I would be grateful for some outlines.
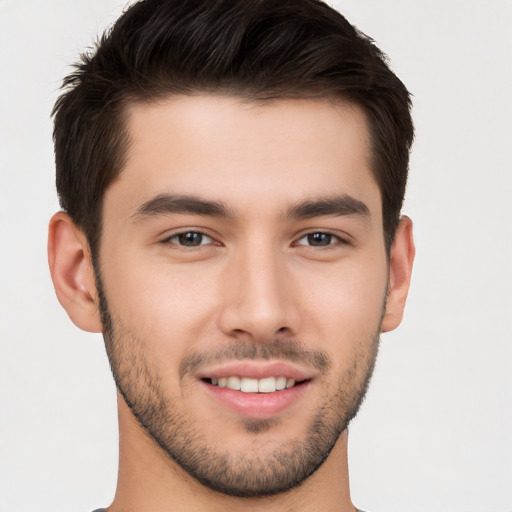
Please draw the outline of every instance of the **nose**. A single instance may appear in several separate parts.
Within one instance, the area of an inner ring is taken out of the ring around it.
[[[241,340],[256,343],[265,343],[278,336],[294,337],[299,329],[299,316],[294,297],[292,280],[286,264],[286,256],[267,244],[260,244],[259,247],[252,246],[240,251],[233,257],[225,271],[222,284],[222,305],[218,320],[220,329],[229,336]]]

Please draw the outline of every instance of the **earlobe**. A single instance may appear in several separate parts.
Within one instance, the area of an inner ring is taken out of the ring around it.
[[[385,311],[381,326],[381,331],[385,332],[393,330],[401,323],[410,284],[413,262],[415,254],[415,248],[413,239],[412,222],[410,218],[403,216],[400,221],[390,253],[388,293]]]
[[[50,219],[48,243],[48,257],[51,276],[58,299],[74,323],[83,330],[91,332],[102,332],[102,326],[98,306],[95,278],[90,255],[89,246],[85,236],[75,225],[69,216],[63,212],[58,212]]]

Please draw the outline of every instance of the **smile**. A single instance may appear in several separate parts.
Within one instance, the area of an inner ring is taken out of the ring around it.
[[[294,387],[296,383],[295,379],[289,378],[283,376],[275,377],[268,377],[259,379],[247,377],[230,376],[230,377],[213,378],[208,379],[212,385],[246,393],[271,393]]]
[[[314,382],[318,372],[314,369],[283,361],[253,360],[227,362],[218,366],[205,368],[194,374],[207,396],[213,399],[214,403],[226,407],[240,416],[263,419],[275,417],[292,407],[296,406],[308,394],[315,388]]]

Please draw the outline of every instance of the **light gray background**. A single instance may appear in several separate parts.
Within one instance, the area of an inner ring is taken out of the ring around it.
[[[412,158],[410,184],[405,211],[415,222],[417,257],[406,319],[398,331],[384,336],[377,369],[366,404],[350,430],[351,485],[354,503],[370,512],[475,511],[512,511],[512,299],[512,153],[512,2],[508,0],[341,0],[334,5],[390,55],[393,67],[414,94],[417,138]],[[54,190],[50,112],[60,81],[80,50],[120,14],[123,0],[0,0],[0,296],[0,512],[88,511],[110,503],[115,488],[117,464],[117,439],[114,389],[100,336],[83,333],[73,326],[55,298],[46,265],[46,234],[48,219],[58,207]]]

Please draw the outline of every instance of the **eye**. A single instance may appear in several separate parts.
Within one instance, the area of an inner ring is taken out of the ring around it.
[[[313,247],[325,247],[342,242],[342,241],[339,237],[329,233],[319,232],[315,232],[302,236],[297,242],[298,245],[305,245]]]
[[[197,247],[213,243],[213,239],[207,235],[201,232],[193,231],[188,231],[186,232],[178,233],[166,239],[164,242],[169,242],[180,246],[187,247]]]

